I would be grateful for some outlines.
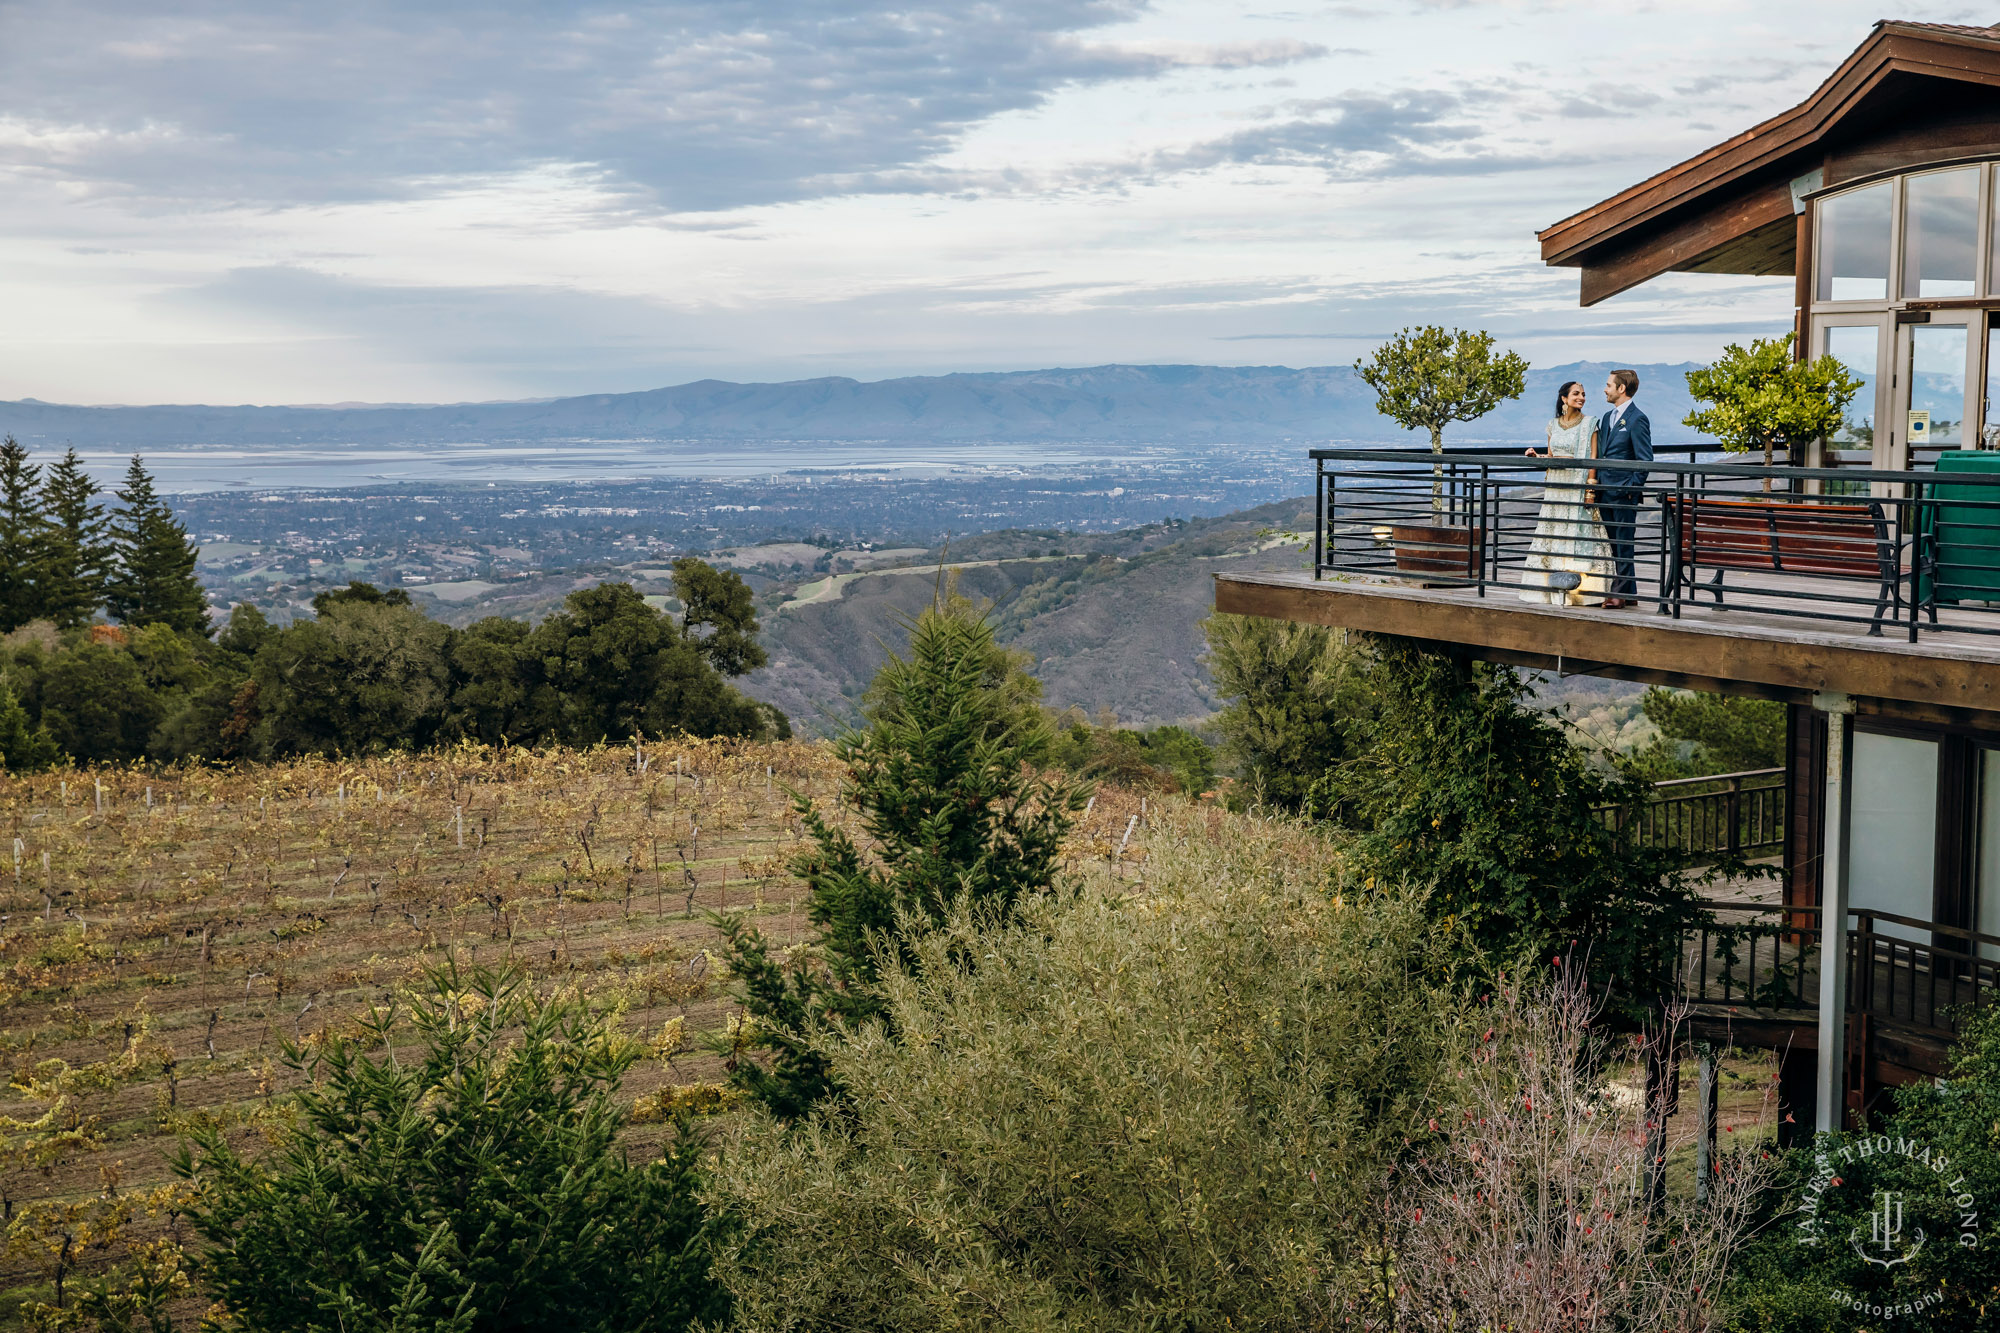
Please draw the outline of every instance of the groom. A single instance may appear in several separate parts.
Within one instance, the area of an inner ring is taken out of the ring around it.
[[[1638,510],[1642,502],[1646,468],[1624,469],[1601,466],[1596,470],[1596,503],[1611,551],[1615,575],[1602,606],[1614,609],[1634,606],[1637,592],[1635,564],[1635,529]],[[1650,420],[1633,400],[1640,380],[1632,369],[1616,369],[1609,373],[1604,396],[1612,406],[1600,421],[1597,453],[1601,462],[1613,460],[1653,461]]]

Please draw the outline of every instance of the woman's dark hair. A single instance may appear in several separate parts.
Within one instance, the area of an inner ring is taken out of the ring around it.
[[[1555,409],[1555,416],[1560,419],[1565,413],[1565,400],[1569,391],[1573,388],[1580,386],[1578,381],[1567,381],[1558,390]]]

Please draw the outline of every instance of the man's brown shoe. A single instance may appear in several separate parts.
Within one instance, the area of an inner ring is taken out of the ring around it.
[[[1606,598],[1602,604],[1604,609],[1626,609],[1631,607],[1635,604],[1630,600],[1619,598]]]

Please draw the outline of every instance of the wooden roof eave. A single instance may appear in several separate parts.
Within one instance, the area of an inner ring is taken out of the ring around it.
[[[1860,102],[1894,75],[1940,76],[2000,86],[2000,37],[1945,36],[1885,22],[1805,102],[1537,233],[1545,262],[1555,267],[1586,264],[1588,252],[1617,244],[1631,232],[1702,197],[1741,183],[1821,144],[1831,129],[1854,112]]]

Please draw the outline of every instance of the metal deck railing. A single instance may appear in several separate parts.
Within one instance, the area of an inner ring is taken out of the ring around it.
[[[2000,473],[1794,468],[1721,461],[1550,460],[1491,450],[1324,449],[1311,451],[1316,469],[1315,577],[1374,576],[1498,596],[1540,592],[1575,605],[1614,595],[1673,618],[1751,613],[1917,639],[1924,633],[2000,634]],[[1544,502],[1573,503],[1598,523],[1541,531]],[[1630,510],[1628,583],[1622,586],[1615,560],[1623,505]],[[1587,569],[1573,592],[1551,581],[1549,567]],[[1644,467],[1643,480],[1613,488],[1601,474]]]

